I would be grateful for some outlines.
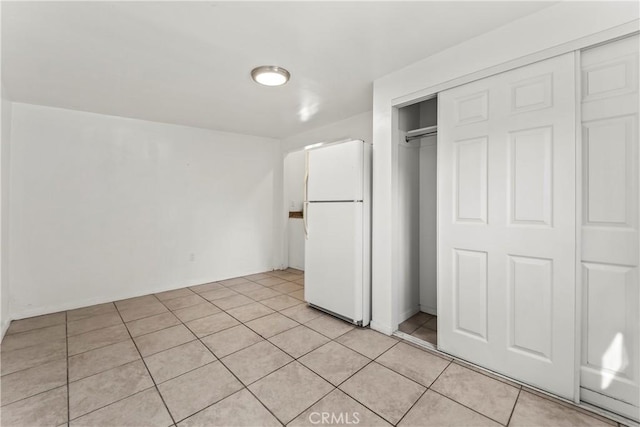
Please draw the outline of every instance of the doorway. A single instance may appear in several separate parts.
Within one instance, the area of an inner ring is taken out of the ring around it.
[[[305,149],[300,150],[287,153],[284,158],[283,188],[284,192],[283,198],[286,205],[286,211],[287,215],[286,224],[286,257],[287,266],[299,270],[304,270],[305,248],[304,228],[302,214],[303,209],[305,165]]]
[[[402,268],[397,287],[398,315],[398,334],[410,340],[417,340],[429,347],[437,347],[437,169],[437,96],[424,101],[398,109],[398,160],[399,164],[398,209],[401,224],[398,236],[399,255]]]

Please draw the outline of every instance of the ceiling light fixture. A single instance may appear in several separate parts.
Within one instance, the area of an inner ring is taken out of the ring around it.
[[[284,84],[288,81],[290,77],[290,73],[285,69],[281,67],[275,66],[259,66],[261,67],[254,68],[251,72],[251,76],[254,81],[260,84],[267,86],[279,86]]]

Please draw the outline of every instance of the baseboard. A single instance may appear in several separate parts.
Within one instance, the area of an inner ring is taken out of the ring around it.
[[[393,328],[387,325],[383,325],[379,323],[372,320],[369,325],[370,329],[380,332],[386,335],[392,335],[394,331]]]
[[[637,426],[640,421],[640,409],[636,406],[630,404],[610,397],[582,387],[580,389],[580,397],[582,402],[593,406],[605,411],[620,415],[626,418],[624,424],[631,425],[628,421],[632,421]]]
[[[410,318],[419,312],[420,312],[420,306],[412,308],[406,310],[399,315],[399,323],[401,323]]]
[[[11,321],[10,317],[3,322],[2,321],[1,329],[0,342],[1,342],[5,335],[10,325]]]
[[[86,307],[94,305],[112,302],[157,293],[189,287],[207,283],[217,282],[238,277],[241,277],[264,272],[264,270],[257,272],[250,272],[239,275],[214,279],[200,279],[188,284],[176,287],[174,286],[151,289],[149,288],[134,290],[115,295],[103,295],[98,297],[82,300],[44,306],[31,309],[27,309],[11,312],[11,320],[17,320],[37,316],[49,314]]]
[[[433,307],[426,306],[420,305],[420,311],[434,316],[437,316],[437,308]]]

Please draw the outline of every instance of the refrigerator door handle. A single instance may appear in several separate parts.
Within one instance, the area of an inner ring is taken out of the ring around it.
[[[308,202],[305,201],[303,204],[303,224],[305,240],[308,240],[309,232],[308,233],[307,213],[307,208]]]
[[[308,240],[308,224],[307,217],[308,195],[308,191],[309,169],[309,154],[310,153],[306,152],[305,157],[305,174],[304,178],[303,199],[303,224],[305,240]]]

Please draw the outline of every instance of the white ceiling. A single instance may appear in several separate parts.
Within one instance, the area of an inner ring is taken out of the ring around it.
[[[16,101],[249,134],[282,138],[372,109],[372,81],[399,68],[548,6],[553,3],[534,1],[490,2],[49,2],[10,2],[2,1],[2,80],[12,100]],[[249,71],[257,65],[280,65],[292,73],[291,82],[280,88],[261,87],[251,81]]]

